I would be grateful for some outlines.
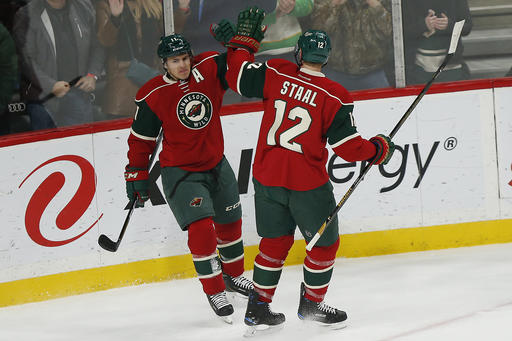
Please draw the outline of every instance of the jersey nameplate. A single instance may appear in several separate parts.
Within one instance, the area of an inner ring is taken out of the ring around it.
[[[177,115],[181,123],[188,128],[196,130],[203,128],[211,121],[212,113],[212,104],[209,98],[204,94],[197,92],[193,92],[185,95],[179,100],[177,107]]]
[[[307,89],[297,84],[292,83],[288,81],[284,81],[281,88],[280,93],[294,99],[310,105],[315,108],[318,105],[314,101],[317,95],[317,92],[310,89]]]

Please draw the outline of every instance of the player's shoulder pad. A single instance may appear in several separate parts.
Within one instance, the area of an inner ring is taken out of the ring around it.
[[[288,69],[292,70],[296,70],[298,65],[288,60],[283,59],[279,58],[274,58],[266,61],[267,67],[273,68],[279,70],[288,70]]]
[[[343,87],[340,83],[334,81],[326,77],[325,80],[324,84],[324,89],[328,92],[333,96],[337,97],[344,105],[353,105],[353,99],[351,95],[347,89]]]
[[[211,59],[213,62],[213,57],[220,55],[220,53],[215,51],[207,51],[194,56],[193,61],[193,67],[198,64],[206,60]]]
[[[151,79],[142,86],[138,91],[135,97],[135,101],[140,101],[146,97],[150,94],[155,90],[164,85],[168,84],[164,79],[162,74]]]

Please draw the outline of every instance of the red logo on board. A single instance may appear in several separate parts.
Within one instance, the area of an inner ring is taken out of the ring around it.
[[[70,243],[86,234],[101,218],[102,214],[86,230],[71,238],[64,240],[50,240],[42,235],[40,223],[43,214],[50,202],[64,186],[65,180],[65,176],[61,171],[56,171],[51,174],[39,185],[30,199],[26,209],[25,218],[25,224],[26,230],[30,238],[37,244],[47,247],[55,247],[64,245]],[[95,174],[93,166],[85,158],[75,155],[65,155],[53,158],[41,164],[32,171],[22,182],[19,186],[19,189],[31,175],[41,168],[52,163],[60,161],[68,161],[74,163],[80,168],[81,174],[81,178],[79,186],[76,192],[64,208],[58,214],[55,222],[58,229],[62,230],[66,230],[73,226],[81,217],[89,207],[95,194],[96,188]]]

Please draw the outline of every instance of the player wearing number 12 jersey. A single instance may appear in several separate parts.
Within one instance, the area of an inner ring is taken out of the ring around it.
[[[272,301],[287,254],[293,243],[296,225],[308,243],[336,205],[325,165],[329,154],[325,147],[327,142],[336,154],[348,161],[374,160],[375,164],[387,162],[391,156],[394,147],[389,138],[381,134],[367,141],[357,132],[352,113],[354,105],[350,94],[339,84],[325,77],[320,71],[327,61],[330,50],[330,40],[324,31],[309,30],[303,33],[298,41],[295,52],[297,64],[281,59],[271,59],[264,63],[253,63],[252,48],[235,48],[228,50],[228,71],[226,77],[231,88],[243,96],[263,98],[264,109],[253,168],[257,232],[262,237],[259,247],[260,251],[255,260],[253,277],[254,291],[250,294],[245,319],[245,324],[254,327],[281,325],[285,319],[284,315],[272,312],[268,304]],[[302,285],[298,313],[299,318],[341,328],[347,317],[346,313],[323,303],[331,277],[335,258],[339,243],[338,223],[336,218],[304,260],[304,281]],[[241,18],[257,17],[252,9],[250,13],[239,14],[238,26],[246,29],[251,20],[245,19],[241,24]]]

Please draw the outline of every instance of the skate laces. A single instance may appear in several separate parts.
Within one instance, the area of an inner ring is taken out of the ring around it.
[[[232,280],[235,286],[248,290],[253,289],[253,285],[252,281],[251,281],[246,278],[242,276],[237,276],[239,277],[232,277]]]
[[[328,305],[323,302],[319,302],[321,303],[317,303],[317,306],[319,310],[325,312],[329,314],[336,314],[336,309]]]
[[[219,309],[230,304],[227,299],[226,294],[223,290],[222,292],[212,295],[210,295],[210,299],[213,304]]]
[[[275,316],[279,316],[280,314],[281,313],[276,313],[271,310],[270,305],[269,303],[261,301],[258,301],[258,304],[264,304],[266,307],[270,315]]]

